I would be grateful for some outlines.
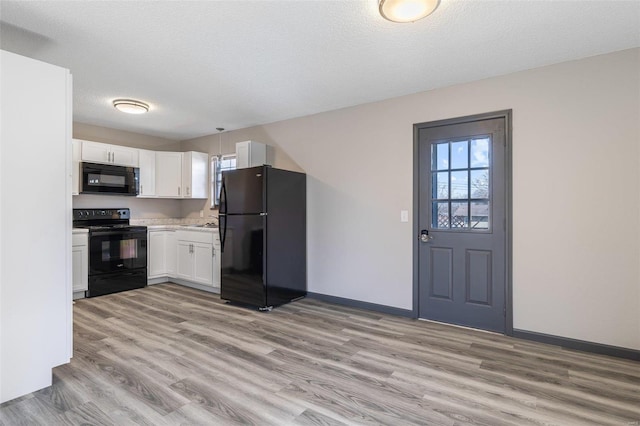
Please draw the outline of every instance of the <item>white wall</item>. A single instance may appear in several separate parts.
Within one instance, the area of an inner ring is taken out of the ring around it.
[[[68,362],[71,355],[71,175],[71,77],[68,70],[0,50],[1,58],[1,97],[0,190],[2,202],[0,220],[0,403],[51,385],[53,367]]]
[[[181,206],[182,201],[170,199],[149,199],[121,196],[81,195],[73,196],[73,208],[130,208],[132,219],[165,218],[177,218],[182,217]],[[181,151],[180,142],[136,133],[75,122],[73,126],[73,138],[151,150],[160,151]]]
[[[412,309],[412,223],[399,223],[400,209],[412,211],[412,184],[413,124],[513,108],[513,260],[514,328],[640,350],[640,173],[640,49],[633,49],[451,87],[227,133],[224,140],[231,142],[252,139],[275,146],[274,166],[304,170],[308,175],[308,281],[309,291],[407,309]],[[217,135],[182,142],[183,150],[195,149],[218,153]]]

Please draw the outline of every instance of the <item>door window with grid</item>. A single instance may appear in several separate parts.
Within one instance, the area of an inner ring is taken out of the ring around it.
[[[479,230],[486,231],[490,230],[491,218],[491,186],[490,172],[491,140],[490,136],[478,136],[459,140],[439,141],[431,144],[431,189],[432,229],[445,230]]]

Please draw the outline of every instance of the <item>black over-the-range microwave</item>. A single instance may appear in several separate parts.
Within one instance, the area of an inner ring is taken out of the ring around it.
[[[82,179],[81,188],[81,193],[86,194],[119,195],[123,195],[134,196],[138,195],[139,183],[139,168],[83,162],[81,164],[81,173]]]

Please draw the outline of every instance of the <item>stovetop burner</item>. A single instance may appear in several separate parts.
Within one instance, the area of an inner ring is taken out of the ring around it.
[[[147,227],[143,226],[129,225],[130,211],[127,207],[121,209],[73,209],[73,227],[89,229],[89,231],[110,231],[114,230],[131,231],[146,231]]]
[[[73,227],[87,229],[90,231],[118,230],[131,231],[146,231],[147,227],[145,226],[132,225],[120,224],[114,225],[78,225]]]

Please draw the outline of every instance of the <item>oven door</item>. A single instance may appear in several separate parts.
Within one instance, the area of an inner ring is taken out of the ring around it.
[[[108,195],[110,194],[135,196],[138,194],[139,180],[139,168],[89,163],[82,162],[82,193],[87,194],[101,194]]]
[[[120,230],[112,230],[110,231],[98,231],[90,233],[89,244],[89,275],[92,275],[146,268],[147,262],[147,232],[132,232]]]

